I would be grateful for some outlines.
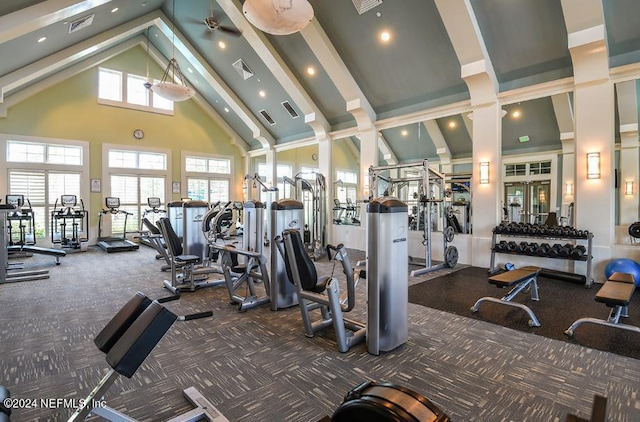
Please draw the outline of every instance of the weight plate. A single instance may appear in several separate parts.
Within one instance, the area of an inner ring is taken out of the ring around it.
[[[454,246],[450,246],[446,248],[445,257],[445,263],[446,267],[451,268],[455,267],[458,261],[458,252],[456,247]]]
[[[455,231],[453,227],[452,226],[448,226],[444,231],[444,237],[447,242],[452,242],[454,238],[455,234]]]
[[[634,238],[640,238],[640,222],[635,222],[630,225],[628,231],[629,231],[629,235]]]

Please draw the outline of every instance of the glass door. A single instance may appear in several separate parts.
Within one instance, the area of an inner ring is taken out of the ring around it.
[[[505,190],[504,214],[505,219],[511,222],[519,222],[535,224],[544,224],[550,210],[550,190],[551,184],[549,180],[544,181],[526,182],[510,182],[504,184]]]

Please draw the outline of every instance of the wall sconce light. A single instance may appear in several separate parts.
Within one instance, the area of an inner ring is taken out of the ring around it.
[[[571,182],[567,182],[566,185],[565,192],[567,196],[572,196],[573,194],[573,183]]]
[[[601,177],[600,166],[600,152],[593,152],[591,153],[587,153],[587,179],[598,179]]]
[[[632,181],[626,181],[625,184],[625,195],[633,195],[633,188],[634,182]]]
[[[489,184],[489,162],[481,162],[480,165],[480,184]]]

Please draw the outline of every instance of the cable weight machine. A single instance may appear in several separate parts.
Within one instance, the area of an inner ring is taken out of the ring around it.
[[[455,231],[448,223],[445,208],[445,195],[449,192],[445,186],[445,175],[429,167],[428,159],[423,161],[394,165],[369,167],[370,199],[382,189],[383,196],[392,196],[401,197],[401,190],[412,184],[417,184],[417,189],[413,195],[417,205],[418,212],[416,216],[419,220],[416,228],[423,230],[423,244],[425,248],[425,254],[424,258],[409,257],[409,264],[424,266],[422,268],[411,271],[410,276],[417,276],[443,268],[454,268],[458,261],[458,249],[450,244],[455,236]],[[443,253],[442,262],[434,264],[432,248],[433,244],[432,233],[438,229],[438,218],[442,218],[442,247]]]

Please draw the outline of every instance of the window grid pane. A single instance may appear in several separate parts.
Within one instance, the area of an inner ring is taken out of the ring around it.
[[[143,169],[162,170],[166,170],[166,155],[157,153],[139,153],[139,164],[138,168]]]
[[[106,69],[99,69],[99,90],[98,94],[99,98],[114,101],[122,101],[122,73],[117,71]]]
[[[229,180],[211,179],[210,182],[210,187],[209,202],[214,203],[218,201],[225,203],[229,201]]]
[[[187,183],[187,196],[193,200],[197,200],[208,201],[208,179],[200,179],[188,178]]]
[[[208,171],[211,173],[230,174],[230,160],[216,159],[208,159]]]
[[[149,104],[149,97],[148,92],[144,85],[146,78],[139,76],[128,74],[127,77],[127,103],[146,106],[150,105]]]
[[[193,157],[186,157],[185,162],[185,168],[187,172],[207,172],[207,160],[203,158]]]

